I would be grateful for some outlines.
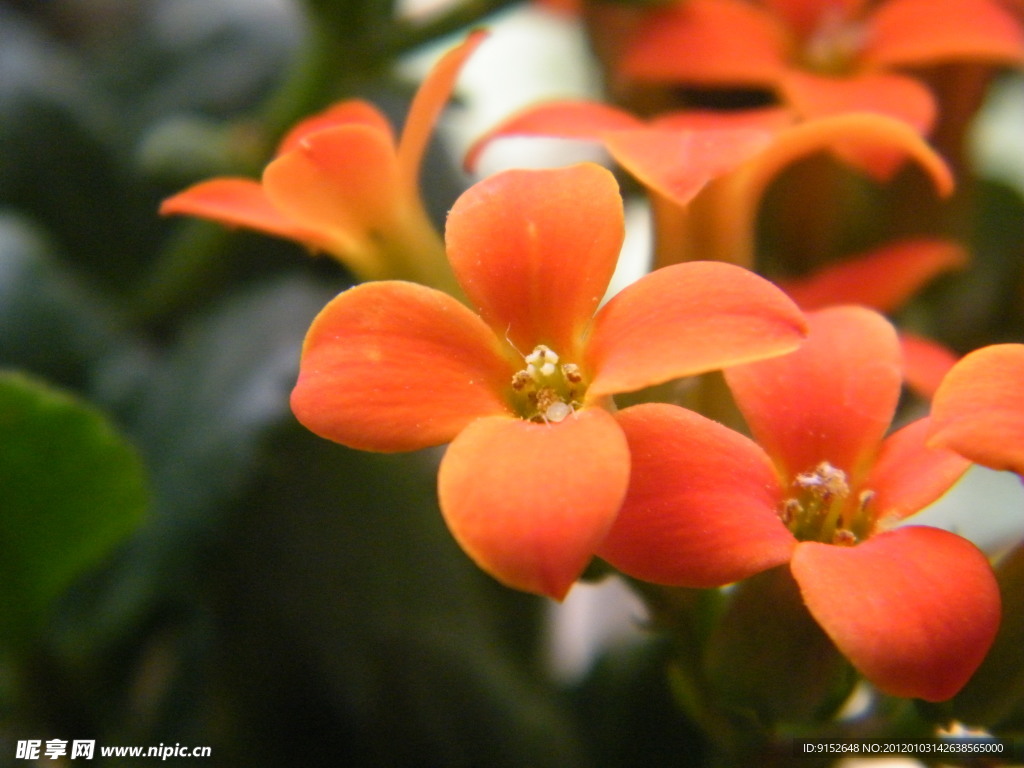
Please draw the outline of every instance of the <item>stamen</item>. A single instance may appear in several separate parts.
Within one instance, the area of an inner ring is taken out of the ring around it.
[[[512,388],[518,392],[523,390],[533,379],[533,378],[527,370],[520,370],[515,373],[512,378]]]
[[[876,528],[878,521],[874,520],[872,506],[876,493],[869,489],[864,489],[858,495],[858,502],[856,511],[850,523],[850,528],[857,534],[859,538],[864,538],[870,535]]]
[[[547,423],[559,423],[575,412],[575,407],[580,405],[577,396],[583,382],[583,374],[578,365],[571,363],[559,364],[560,356],[546,345],[537,345],[530,354],[523,356],[525,367],[514,374],[511,382],[512,390],[520,396],[518,409],[524,418]]]
[[[570,363],[561,365],[563,375],[567,381],[574,384],[579,384],[582,380],[582,374],[578,365]]]
[[[851,531],[844,528],[840,528],[835,531],[832,538],[832,544],[840,546],[854,546],[858,541],[857,536]]]
[[[867,509],[873,500],[876,494],[873,490],[865,489],[860,492],[858,496],[858,509],[860,513],[867,513]]]
[[[560,401],[556,392],[551,387],[544,387],[536,391],[532,398],[535,402],[538,411],[543,413],[554,403]]]
[[[787,526],[796,521],[803,510],[802,506],[798,500],[793,498],[790,498],[785,500],[779,514],[783,523]]]
[[[532,352],[524,358],[525,362],[529,365],[546,364],[556,364],[560,358],[555,352],[545,345],[538,345]]]
[[[552,422],[557,423],[562,421],[575,411],[571,405],[561,401],[557,401],[548,406],[542,415],[543,419],[547,422]]]
[[[852,546],[869,533],[868,529],[860,524],[858,517],[848,518],[854,511],[848,503],[851,492],[845,472],[824,460],[810,471],[797,474],[793,480],[794,496],[785,501],[780,511],[780,518],[800,541],[816,541],[846,546]],[[871,494],[862,494],[858,497],[862,505],[870,502]]]
[[[846,480],[845,472],[833,466],[829,462],[823,461],[812,472],[802,473],[797,475],[794,482],[799,487],[806,490],[819,497],[827,503],[834,497],[842,499],[849,495],[850,490]]]
[[[839,74],[846,71],[859,52],[866,44],[868,40],[867,28],[863,23],[852,20],[843,12],[835,8],[824,12],[815,30],[807,40],[804,46],[804,59],[811,68],[821,73]]]

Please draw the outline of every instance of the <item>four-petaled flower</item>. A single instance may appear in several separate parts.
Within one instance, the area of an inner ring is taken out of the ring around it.
[[[787,562],[810,613],[854,666],[882,691],[898,696],[944,701],[960,689],[987,653],[1000,620],[1000,596],[988,560],[972,543],[952,533],[927,526],[893,526],[943,495],[969,465],[954,452],[927,448],[928,418],[914,422],[886,436],[901,388],[900,349],[894,329],[881,315],[864,308],[842,305],[809,314],[809,340],[792,354],[727,369],[725,377],[757,442],[693,412],[665,404],[639,404],[618,414],[633,458],[630,488],[620,513],[598,554],[629,575],[660,584],[700,587],[722,586]]]
[[[202,182],[162,202],[161,213],[191,215],[295,240],[314,250],[331,254],[364,280],[396,278],[412,280],[444,289],[454,288],[440,237],[424,208],[419,189],[419,166],[435,123],[447,101],[462,66],[486,36],[481,30],[440,58],[416,94],[398,142],[387,119],[375,106],[360,100],[343,101],[297,124],[281,141],[275,158],[264,170],[262,181],[227,176]]]
[[[899,309],[928,282],[943,272],[964,267],[968,262],[968,255],[962,247],[948,240],[931,238],[909,238],[899,240],[826,266],[802,279],[775,281],[803,310],[808,311],[838,304],[858,304],[889,314]],[[956,354],[941,344],[912,332],[900,331],[906,385],[921,396],[930,399],[947,373],[957,361]]]
[[[493,140],[509,137],[542,136],[600,142],[613,158],[648,190],[655,220],[655,263],[660,266],[690,259],[713,259],[754,266],[756,220],[763,193],[782,170],[801,159],[825,151],[877,181],[884,182],[909,158],[930,176],[938,193],[945,196],[953,191],[951,170],[935,150],[911,127],[891,116],[860,112],[843,113],[794,123],[789,111],[775,108],[731,112],[687,111],[668,112],[646,122],[619,108],[588,101],[554,101],[528,107],[508,117],[479,138],[467,152],[465,163],[472,170]]]
[[[952,368],[940,384],[933,401],[931,444],[953,450],[974,462],[998,470],[1010,470],[1024,477],[1024,344],[1007,343],[986,346],[969,353]]]
[[[901,70],[954,62],[1019,65],[1024,62],[1024,36],[1014,15],[991,0],[764,0],[680,0],[669,7],[651,12],[628,43],[619,66],[622,75],[639,80],[677,82],[716,87],[761,87],[775,90],[783,101],[808,118],[853,111],[881,112],[901,119],[927,134],[936,118],[935,100],[925,83]]]
[[[306,339],[291,407],[301,423],[319,435],[365,451],[406,451],[451,442],[439,467],[439,506],[454,537],[480,566],[507,585],[561,599],[586,566],[616,516],[628,484],[631,460],[623,432],[611,410],[611,396],[677,378],[791,351],[806,333],[802,314],[780,290],[743,267],[714,262],[697,262],[660,269],[632,284],[598,309],[616,264],[624,232],[622,200],[613,175],[596,164],[583,164],[560,169],[504,171],[473,186],[458,199],[447,218],[447,253],[462,289],[479,314],[438,290],[396,280],[368,283],[341,293],[316,318]]]

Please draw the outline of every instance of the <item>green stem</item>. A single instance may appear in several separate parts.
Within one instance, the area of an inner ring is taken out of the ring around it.
[[[298,120],[336,99],[355,94],[360,84],[369,82],[385,73],[398,56],[421,45],[479,22],[487,16],[512,5],[517,0],[468,0],[421,24],[403,23],[382,18],[380,12],[362,14],[362,8],[349,6],[344,17],[339,17],[337,4],[307,3],[308,38],[290,74],[262,108],[256,121],[264,138],[267,155],[282,134]],[[224,230],[213,231],[207,224],[190,224],[184,226],[160,255],[147,280],[136,293],[132,301],[136,318],[143,322],[153,322],[172,313],[208,287],[220,264],[229,238]],[[259,168],[239,168],[240,173],[255,174]],[[381,7],[370,4],[371,11]]]
[[[752,724],[719,706],[715,694],[709,688],[705,673],[705,650],[712,628],[718,619],[724,603],[722,593],[716,589],[696,589],[663,587],[639,581],[630,581],[630,585],[645,603],[650,613],[652,628],[667,633],[672,643],[673,665],[669,671],[669,679],[675,700],[681,711],[700,728],[716,751],[729,748],[745,741],[744,733],[749,734]]]
[[[358,70],[354,72],[351,52],[353,45],[338,36],[330,25],[319,23],[316,18],[310,18],[307,39],[288,77],[263,106],[259,121],[266,136],[273,144],[299,119],[320,109],[333,100],[351,94],[357,81],[384,66],[383,57],[358,62]]]
[[[445,12],[420,24],[398,26],[391,49],[395,55],[410,51],[422,45],[475,25],[482,22],[485,18],[514,5],[518,5],[522,0],[468,0],[449,9]]]
[[[128,302],[132,319],[141,324],[154,323],[178,310],[185,304],[197,299],[199,293],[204,292],[223,270],[225,249],[232,233],[223,227],[203,221],[189,221],[183,223],[173,235],[169,245],[164,248],[155,264],[148,271],[144,281]]]
[[[222,271],[226,249],[233,233],[222,227],[204,222],[185,222],[172,236],[149,271],[147,278],[131,298],[134,319],[144,323],[153,323],[172,314],[207,290],[214,278]],[[330,28],[311,17],[309,25],[310,35],[291,74],[266,103],[257,122],[268,155],[277,139],[295,120],[323,105],[330,90],[338,88],[339,74],[344,72],[341,52],[347,47],[332,35]],[[256,168],[238,168],[238,173],[255,174],[260,170]]]

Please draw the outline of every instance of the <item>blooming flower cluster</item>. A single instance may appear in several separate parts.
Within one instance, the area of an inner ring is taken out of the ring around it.
[[[913,72],[942,62],[968,62],[1022,64],[1021,32],[1008,11],[992,0],[891,0],[876,3],[863,0],[812,1],[796,0],[683,0],[649,16],[626,47],[620,65],[623,75],[634,79],[769,88],[804,118],[862,111],[880,112],[901,119],[923,133],[931,131],[938,115],[935,94]]]
[[[600,166],[586,164],[552,171],[509,171],[472,186],[454,205],[447,223],[448,254],[460,283],[479,315],[440,291],[400,281],[370,283],[340,294],[315,320],[304,345],[302,366],[291,404],[300,421],[320,435],[354,447],[382,451],[407,450],[451,442],[439,471],[440,506],[455,537],[482,567],[512,586],[561,598],[584,569],[615,518],[629,482],[630,457],[610,399],[614,394],[790,350],[803,337],[804,321],[797,307],[778,289],[749,271],[715,261],[678,265],[647,275],[596,310],[611,277],[624,236],[622,204],[614,177]]]
[[[867,678],[890,693],[942,701],[956,692],[979,664],[994,635],[999,619],[999,594],[987,560],[972,543],[954,534],[925,526],[894,526],[941,496],[968,467],[967,460],[952,452],[927,447],[929,420],[921,419],[886,436],[901,389],[900,349],[892,326],[877,314],[861,307],[839,306],[810,314],[810,338],[793,354],[730,368],[725,376],[757,442],[690,411],[666,404],[636,405],[619,416],[634,460],[629,495],[599,552],[622,571],[658,583],[697,587],[724,585],[787,562],[812,615]],[[887,628],[884,648],[879,644],[878,627]],[[949,564],[956,563],[957,579],[947,579]]]
[[[815,156],[868,184],[885,187],[914,165],[940,199],[955,188],[950,166],[928,139],[942,106],[920,72],[938,63],[960,62],[996,66],[1024,64],[1021,24],[994,0],[797,1],[793,0],[684,0],[650,11],[618,46],[613,69],[617,79],[767,89],[776,101],[771,107],[722,112],[676,108],[648,118],[605,103],[563,102],[534,106],[495,127],[468,152],[467,168],[504,135],[543,135],[599,142],[645,191],[653,212],[657,247],[652,272],[605,300],[624,236],[622,191],[610,170],[588,163],[547,170],[510,169],[473,183],[452,205],[441,240],[424,210],[417,171],[427,136],[465,61],[484,38],[479,32],[441,60],[418,93],[397,146],[383,117],[365,102],[344,102],[300,124],[284,140],[261,180],[219,179],[202,183],[166,201],[163,212],[203,216],[284,236],[339,257],[364,283],[338,294],[316,317],[306,337],[291,405],[298,421],[322,437],[360,450],[394,452],[447,445],[437,473],[439,506],[451,533],[475,563],[506,585],[561,600],[596,556],[630,579],[667,587],[716,589],[773,569],[789,569],[809,614],[859,673],[885,694],[939,701],[955,696],[981,664],[1000,627],[1001,597],[989,559],[972,542],[952,532],[903,522],[945,494],[973,462],[1024,474],[1024,346],[1005,343],[962,358],[886,319],[936,276],[970,263],[962,244],[934,233],[884,239],[859,253],[769,281],[757,229],[768,188],[790,169]],[[919,393],[924,416],[892,429],[906,385]],[[672,383],[706,395],[674,403],[659,386]],[[723,388],[699,375],[724,370]],[[811,201],[811,218],[833,203]]]

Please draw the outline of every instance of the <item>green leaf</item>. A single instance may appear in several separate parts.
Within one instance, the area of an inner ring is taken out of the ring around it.
[[[325,749],[339,765],[394,765],[577,768],[588,765],[560,696],[535,666],[524,660],[511,627],[534,620],[543,603],[529,595],[515,602],[458,549],[436,507],[436,450],[390,456],[358,452],[327,442],[293,423],[278,432],[268,446],[258,481],[234,509],[232,532],[217,553],[211,579],[218,581],[215,608],[221,633],[218,669],[230,698],[221,706],[233,716],[230,729],[243,753],[235,761],[241,765],[315,764]],[[316,741],[298,737],[312,722],[325,736]]]
[[[707,645],[705,664],[709,681],[724,703],[740,711],[747,710],[754,713],[767,725],[820,721],[831,716],[848,695],[854,679],[846,662],[803,605],[797,586],[786,567],[779,567],[750,578],[738,585],[730,595],[730,602]]]
[[[0,366],[30,371],[54,383],[78,388],[86,385],[102,359],[112,353],[127,337],[114,309],[55,257],[45,232],[29,219],[10,212],[0,211]]]
[[[587,677],[574,693],[584,739],[595,765],[600,767],[637,768],[644,766],[670,766],[684,768],[710,764],[708,733],[701,733],[701,724],[694,721],[678,705],[673,690],[674,638],[653,633],[643,640],[611,648],[598,660]]]
[[[292,275],[242,288],[181,326],[172,347],[142,367],[143,373],[123,399],[132,403],[125,425],[146,461],[153,495],[150,513],[111,567],[88,593],[68,606],[67,616],[74,629],[70,643],[77,648],[105,646],[142,625],[153,611],[165,609],[168,599],[180,607],[195,601],[198,570],[213,543],[230,534],[224,530],[224,507],[253,482],[268,431],[295,420],[288,407],[288,394],[295,381],[302,339],[313,317],[339,289]]]
[[[0,203],[45,225],[63,259],[101,285],[129,287],[137,277],[137,263],[150,237],[158,231],[159,223],[152,214],[158,201],[155,194],[130,177],[117,154],[124,151],[125,142],[112,141],[112,126],[119,126],[116,109],[102,93],[88,87],[86,67],[66,50],[14,16],[0,19],[0,49],[5,55],[0,64],[0,141]]]
[[[1024,590],[1024,545],[1019,545],[1001,561],[996,570],[1003,602],[1003,616],[996,639],[985,660],[968,683],[953,700],[953,712],[956,718],[970,725],[998,728],[1014,722],[1019,726],[1024,720],[1024,668],[1021,663],[1021,650],[1024,645],[1024,605],[1020,598]]]
[[[105,417],[90,406],[41,382],[17,373],[0,373],[0,642],[20,643],[30,639],[46,618],[49,606],[76,577],[97,564],[135,527],[148,501],[142,463],[133,448],[117,433]]]

